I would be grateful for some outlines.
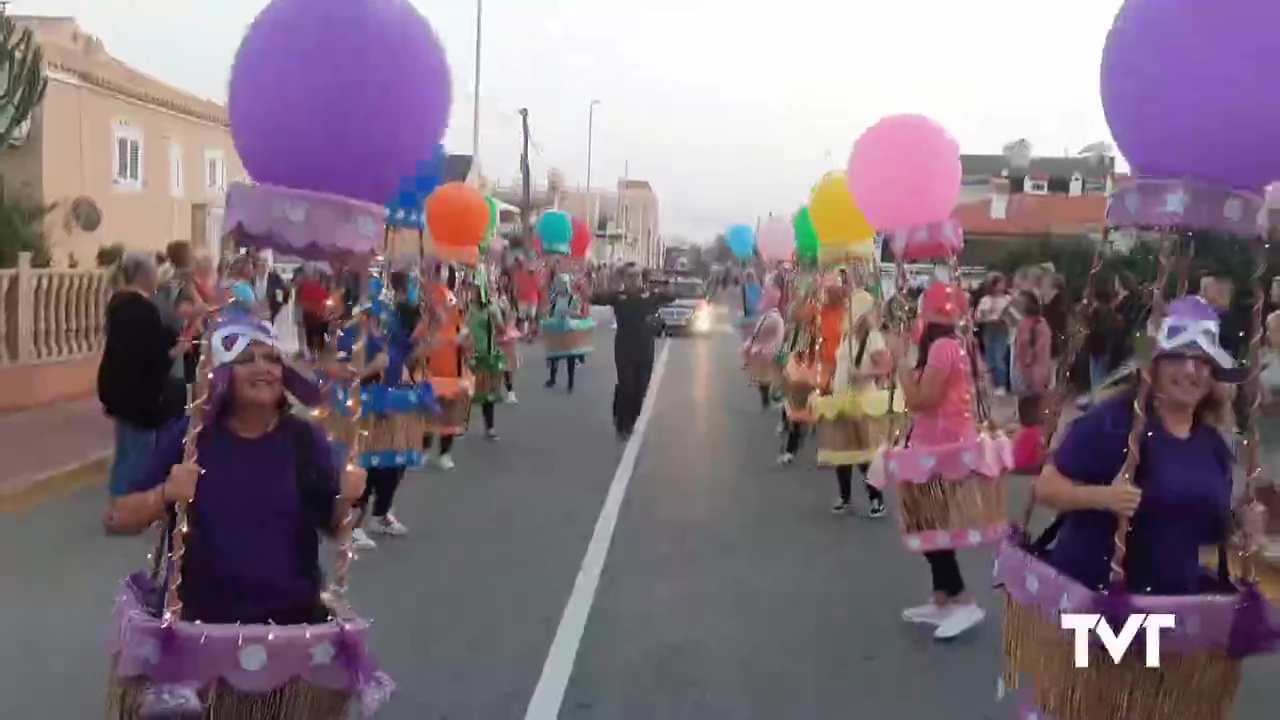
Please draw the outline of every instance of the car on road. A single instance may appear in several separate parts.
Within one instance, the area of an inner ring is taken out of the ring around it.
[[[666,335],[683,334],[704,335],[710,330],[713,310],[705,283],[696,277],[683,276],[667,277],[657,288],[675,299],[659,309],[658,319],[660,333]]]

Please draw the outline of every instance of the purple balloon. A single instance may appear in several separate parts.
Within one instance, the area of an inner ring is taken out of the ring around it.
[[[406,0],[274,0],[257,17],[238,48],[231,76],[228,105],[234,143],[248,174],[257,182],[339,195],[381,205],[396,191],[401,179],[413,174],[417,162],[431,158],[447,127],[452,99],[451,77],[444,50],[429,22]]]
[[[1120,151],[1139,175],[1175,179],[1185,178],[1254,191],[1280,178],[1280,96],[1267,84],[1280,70],[1276,32],[1280,25],[1280,2],[1258,0],[1127,0],[1117,15],[1104,47],[1101,75],[1101,94],[1107,120]]]

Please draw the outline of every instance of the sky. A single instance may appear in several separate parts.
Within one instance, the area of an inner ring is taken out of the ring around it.
[[[1025,137],[1041,155],[1074,153],[1089,143],[1110,139],[1099,99],[1099,65],[1105,37],[1121,0],[531,0],[483,0],[479,153],[484,175],[506,184],[519,178],[520,108],[529,108],[534,181],[543,184],[549,169],[560,169],[571,187],[586,184],[589,108],[595,99],[591,183],[611,188],[621,176],[651,182],[661,205],[661,234],[705,243],[730,224],[796,210],[823,173],[844,167],[854,139],[884,115],[908,112],[929,115],[955,135],[965,153],[996,153],[1009,141]],[[224,102],[232,60],[243,32],[268,0],[10,0],[10,14],[72,15],[118,59],[186,91]],[[411,0],[431,23],[444,44],[454,78],[454,106],[446,145],[451,152],[471,152],[476,16],[476,0]]]

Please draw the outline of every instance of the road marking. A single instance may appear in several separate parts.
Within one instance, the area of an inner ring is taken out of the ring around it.
[[[546,659],[538,682],[526,711],[525,720],[557,720],[615,531],[621,506],[637,463],[640,447],[655,404],[658,390],[668,359],[670,341],[665,341],[655,364],[640,416],[615,472],[576,579]]]

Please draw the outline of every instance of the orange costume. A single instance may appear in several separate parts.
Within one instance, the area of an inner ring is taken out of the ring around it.
[[[461,341],[462,309],[453,293],[444,284],[434,284],[429,293],[437,323],[431,330],[435,333],[434,344],[428,362],[428,373],[435,395],[442,408],[432,430],[443,434],[460,434],[465,428],[465,408],[469,408],[471,391],[469,373],[465,372],[465,365]]]

